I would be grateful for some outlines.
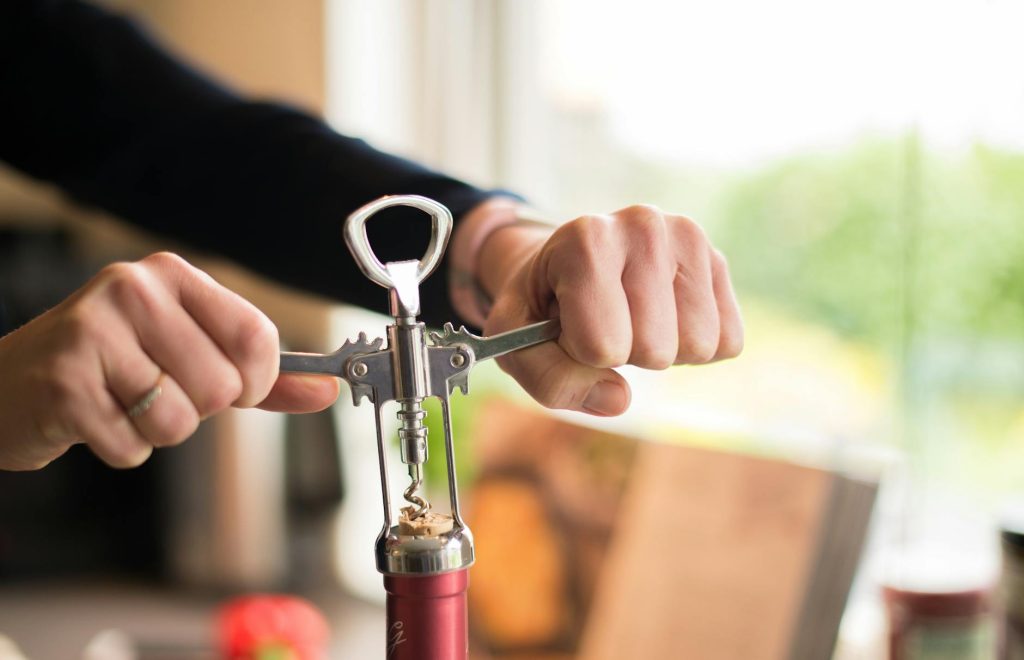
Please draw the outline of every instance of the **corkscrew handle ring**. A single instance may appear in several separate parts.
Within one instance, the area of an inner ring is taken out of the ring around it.
[[[378,211],[395,206],[409,206],[420,210],[430,215],[432,223],[431,235],[425,254],[418,262],[416,273],[416,283],[421,282],[433,273],[439,264],[447,246],[453,227],[453,219],[449,210],[443,205],[433,200],[418,195],[394,195],[380,198],[363,206],[350,215],[345,222],[344,231],[345,241],[361,271],[372,281],[385,288],[392,289],[396,284],[384,265],[376,256],[371,248],[366,230],[366,221]]]

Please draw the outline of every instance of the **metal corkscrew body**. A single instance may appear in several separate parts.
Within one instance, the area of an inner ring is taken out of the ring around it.
[[[392,323],[386,327],[386,344],[380,337],[369,342],[364,332],[331,354],[281,353],[281,371],[332,375],[348,382],[356,406],[365,398],[373,403],[385,522],[376,543],[376,563],[385,580],[388,597],[388,658],[410,657],[437,660],[467,657],[465,590],[468,585],[467,570],[474,560],[473,539],[459,509],[449,396],[457,388],[468,395],[468,374],[478,362],[557,338],[561,330],[557,320],[546,321],[486,338],[475,336],[462,327],[457,330],[448,322],[441,333],[429,333],[420,321],[419,284],[439,266],[454,225],[447,207],[420,196],[387,196],[365,205],[347,218],[344,230],[345,241],[361,271],[371,280],[388,290]],[[382,264],[370,248],[365,223],[378,211],[394,206],[410,206],[429,214],[432,224],[431,237],[423,259]],[[429,458],[423,401],[430,396],[440,400],[443,425],[450,514],[432,512],[430,503],[422,494],[424,465]],[[407,465],[411,484],[402,492],[406,503],[395,525],[389,490],[382,410],[385,403],[398,402],[400,460]]]

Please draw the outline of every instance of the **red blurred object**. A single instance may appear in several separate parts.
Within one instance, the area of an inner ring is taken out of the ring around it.
[[[387,660],[466,660],[468,653],[468,636],[466,595],[469,581],[469,568],[431,576],[385,575],[384,582],[387,593]]]
[[[259,594],[240,597],[228,602],[222,606],[219,612],[218,630],[221,652],[225,660],[326,660],[329,637],[329,628],[325,617],[314,605],[303,599],[289,595]]]

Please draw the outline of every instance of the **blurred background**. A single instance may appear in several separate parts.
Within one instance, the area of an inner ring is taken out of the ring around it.
[[[880,588],[986,590],[999,576],[999,524],[1022,489],[1024,470],[1024,153],[1023,5],[1006,0],[814,2],[807,0],[692,2],[548,0],[455,0],[433,3],[404,0],[124,0],[104,3],[137,16],[178,53],[249,94],[285,99],[321,114],[338,130],[484,185],[515,189],[553,221],[643,202],[696,218],[729,260],[748,328],[745,353],[732,363],[654,373],[625,370],[635,390],[631,412],[600,424],[601,431],[790,462],[882,482],[858,574],[838,636],[836,658],[884,658],[885,614]],[[74,461],[89,462],[89,456],[67,457],[40,475],[0,475],[21,496],[0,505],[0,527],[29,529],[43,552],[0,534],[8,548],[0,568],[0,632],[13,632],[39,576],[125,573],[217,588],[287,586],[310,594],[333,590],[372,598],[379,585],[369,550],[380,523],[370,411],[350,406],[346,394],[332,413],[296,420],[249,412],[218,417],[200,430],[209,442],[189,442],[134,474],[100,472],[82,486],[100,500],[69,512],[65,504],[46,504]],[[72,207],[45,188],[6,171],[0,184],[0,226],[30,228],[47,249],[68,250],[80,263],[61,281],[69,288],[106,259],[144,255],[156,244],[107,217]],[[199,254],[200,263],[272,314],[293,349],[331,350],[358,330],[383,331],[383,319],[300,296]],[[467,486],[479,467],[467,445],[482,403],[500,395],[530,405],[507,378],[483,367],[475,373],[473,397],[454,399]],[[67,524],[27,527],[23,518],[39,519],[39,506],[54,520],[104,519],[111,532],[66,553]],[[379,609],[342,599],[352,625],[335,633],[375,647]],[[147,531],[128,548],[112,556],[107,545],[121,525]],[[25,303],[26,310],[64,295],[56,283]],[[138,507],[119,500],[129,481],[139,494]],[[102,502],[120,502],[116,518]]]

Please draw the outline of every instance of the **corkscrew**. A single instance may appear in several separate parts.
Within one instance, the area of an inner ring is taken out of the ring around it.
[[[473,536],[461,516],[458,498],[449,395],[457,388],[468,395],[470,370],[479,362],[557,338],[561,330],[557,320],[546,321],[493,336],[480,337],[447,322],[441,332],[428,332],[417,318],[420,314],[419,284],[433,273],[442,258],[452,231],[452,216],[446,207],[425,197],[387,196],[361,207],[346,219],[344,234],[346,243],[362,273],[389,292],[390,314],[395,322],[386,326],[386,338],[369,341],[363,332],[331,354],[281,353],[281,371],[337,376],[349,384],[355,406],[366,397],[374,407],[378,455],[385,521],[376,543],[376,565],[383,575],[388,595],[388,658],[414,658],[433,660],[465,658],[468,652],[465,594],[468,584],[468,569],[474,561]],[[393,206],[411,206],[430,215],[432,226],[431,238],[422,259],[382,264],[370,248],[365,223],[377,212]],[[423,400],[436,396],[441,404],[450,514],[435,512],[422,492],[423,468],[429,457]],[[395,524],[388,484],[383,405],[393,401],[398,403],[400,461],[408,466],[410,483],[402,495],[407,503]]]

